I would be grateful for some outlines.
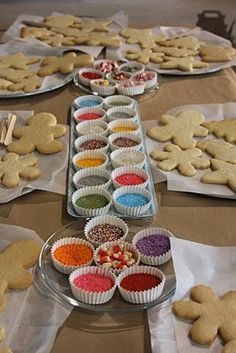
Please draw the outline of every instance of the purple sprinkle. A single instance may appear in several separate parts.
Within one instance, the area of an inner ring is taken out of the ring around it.
[[[136,246],[139,251],[144,255],[151,256],[159,256],[164,254],[170,250],[170,241],[168,236],[161,234],[153,234],[144,237],[141,239],[137,241]]]

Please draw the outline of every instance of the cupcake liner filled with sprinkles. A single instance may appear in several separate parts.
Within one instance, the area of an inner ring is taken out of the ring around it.
[[[135,247],[140,254],[140,258],[142,263],[153,266],[160,265],[166,262],[171,259],[171,254],[170,237],[175,236],[171,232],[166,229],[158,227],[151,227],[142,230],[135,235],[132,242]]]
[[[100,71],[97,70],[93,68],[83,68],[79,70],[78,74],[78,78],[82,85],[89,87],[90,85],[91,80],[98,79],[100,79],[104,77],[104,74]]]
[[[90,121],[86,121],[78,123],[76,126],[76,131],[79,136],[84,135],[94,134],[99,135],[106,136],[108,132],[108,126],[106,122],[102,120],[94,120],[96,121],[91,120]]]
[[[94,256],[94,260],[97,265],[103,268],[109,269],[117,275],[126,269],[132,266],[137,266],[140,260],[140,256],[139,254],[133,245],[127,242],[121,241],[112,241],[103,244],[95,250]]]
[[[92,217],[100,215],[103,215],[107,213],[112,203],[112,198],[109,192],[103,188],[94,186],[95,187],[87,187],[80,189],[76,190],[72,195],[72,204],[75,211],[80,215],[87,217]]]
[[[102,304],[108,302],[112,298],[115,291],[117,285],[116,276],[110,271],[104,268],[93,266],[89,266],[76,270],[69,275],[69,281],[71,288],[73,294],[75,298],[84,303],[91,304]]]
[[[73,165],[75,169],[76,170],[88,168],[94,168],[105,169],[107,165],[108,161],[108,158],[106,154],[100,151],[93,150],[93,151],[88,150],[88,151],[79,152],[73,156],[72,161]]]
[[[86,107],[88,108],[83,108],[77,109],[74,113],[74,118],[77,123],[84,121],[96,121],[105,120],[106,116],[106,112],[101,108],[93,107]]]
[[[137,112],[131,107],[123,106],[120,106],[116,107],[112,107],[107,110],[107,118],[108,122],[110,122],[118,119],[123,120],[134,121],[134,123],[137,119]]]
[[[73,183],[77,190],[78,189],[86,187],[97,186],[103,187],[106,191],[109,187],[111,183],[111,176],[110,172],[104,169],[92,168],[85,168],[87,169],[82,169],[78,171],[74,174],[72,179]]]
[[[111,152],[110,157],[110,158],[113,168],[118,168],[118,167],[131,165],[136,167],[143,168],[144,165],[146,160],[145,154],[141,151],[134,150],[127,148],[120,148]]]
[[[100,136],[95,134],[91,134],[89,135],[81,136],[76,139],[74,143],[75,148],[78,152],[83,151],[90,150],[94,150],[104,152],[106,153],[108,149],[109,145],[108,139],[104,136]]]
[[[109,96],[115,93],[116,88],[115,84],[110,82],[108,79],[104,78],[102,79],[96,79],[91,81],[90,84],[91,90],[92,92],[96,92],[97,94],[102,96],[104,97]]]
[[[99,96],[89,95],[84,95],[86,96],[81,96],[76,98],[74,101],[74,103],[77,108],[77,109],[82,108],[93,107],[102,108],[103,102],[103,98]]]
[[[136,186],[127,186],[125,187],[121,187],[117,189],[113,192],[113,203],[116,210],[121,214],[130,216],[135,217],[143,214],[147,212],[151,205],[152,201],[152,196],[150,192],[140,187]]]
[[[51,257],[54,267],[60,272],[65,274],[69,274],[73,271],[83,266],[87,266],[93,263],[94,248],[91,243],[85,240],[73,237],[66,237],[55,242],[51,249]]]
[[[108,129],[110,134],[116,133],[119,132],[123,132],[137,134],[137,136],[140,132],[140,128],[137,122],[131,120],[121,119],[115,119],[117,120],[112,120],[108,125]]]
[[[106,97],[104,100],[104,105],[105,109],[108,109],[116,107],[121,107],[121,106],[132,109],[134,105],[134,100],[131,98],[127,96],[123,95],[114,95],[112,96]]]
[[[127,148],[131,149],[138,150],[142,147],[142,140],[140,136],[131,133],[123,132],[118,132],[109,136],[108,141],[109,141],[110,149],[113,150],[121,148]]]
[[[125,186],[138,186],[144,188],[148,185],[150,179],[148,173],[143,169],[138,168],[134,166],[124,166],[115,169],[112,171],[111,176],[112,182],[114,187],[117,188]]]
[[[98,246],[107,242],[120,240],[125,240],[128,234],[128,227],[126,223],[122,219],[115,216],[109,215],[105,215],[103,216],[99,216],[95,217],[89,221],[86,225],[84,229],[84,234],[88,241],[90,241],[93,245]]]
[[[136,304],[148,303],[156,299],[161,296],[165,283],[165,276],[163,272],[158,269],[154,267],[148,266],[135,266],[126,269],[120,274],[117,280],[118,284],[118,289],[121,295],[125,301]]]

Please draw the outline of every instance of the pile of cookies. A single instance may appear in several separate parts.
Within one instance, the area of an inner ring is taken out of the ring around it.
[[[181,175],[187,176],[191,176],[195,175],[197,169],[206,169],[211,167],[212,171],[201,177],[201,182],[205,183],[227,185],[236,193],[236,118],[217,121],[204,122],[205,118],[203,114],[198,111],[192,110],[185,110],[177,113],[176,116],[166,115],[161,116],[160,120],[161,126],[156,126],[151,128],[147,131],[147,135],[153,139],[161,142],[172,141],[165,145],[163,151],[158,150],[152,151],[150,155],[153,159],[158,161],[157,167],[165,171],[170,171],[177,169]],[[218,138],[198,141],[193,139],[193,137],[204,137],[209,134],[213,134]],[[202,151],[206,151],[213,159],[205,158]]]

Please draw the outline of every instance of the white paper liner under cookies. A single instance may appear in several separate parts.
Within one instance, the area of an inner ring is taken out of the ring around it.
[[[96,134],[87,134],[89,135],[84,135],[77,138],[74,143],[75,148],[78,152],[91,150],[92,151],[100,151],[106,153],[109,147],[109,143],[107,138],[103,136],[100,136]],[[81,145],[88,140],[95,140],[104,142],[106,145],[103,147],[98,148],[94,149],[87,149],[81,148]]]
[[[110,157],[113,168],[117,168],[122,166],[126,166],[130,165],[135,166],[139,168],[143,168],[144,164],[145,164],[146,158],[145,154],[143,152],[134,150],[130,150],[129,148],[120,148],[111,152]]]
[[[118,285],[118,289],[120,293],[124,300],[129,301],[127,302],[138,304],[150,302],[158,298],[162,293],[165,283],[165,277],[164,273],[160,270],[156,268],[148,266],[135,266],[137,267],[132,267],[128,268],[122,272],[119,276],[117,280]],[[159,284],[153,288],[147,290],[141,291],[132,291],[126,290],[120,286],[122,280],[129,275],[133,274],[137,274],[139,273],[150,274],[156,276],[161,280],[160,284]]]
[[[119,241],[124,241],[126,238],[128,234],[129,229],[128,226],[122,219],[115,216],[109,215],[102,215],[104,216],[99,216],[95,217],[89,221],[86,225],[84,229],[84,234],[88,241],[92,243],[95,246],[99,246],[103,243],[107,243],[107,239],[103,242],[96,241],[92,239],[89,235],[89,233],[95,226],[103,224],[109,224],[114,225],[122,229],[123,233],[123,236],[119,238]]]
[[[76,153],[72,158],[72,162],[75,169],[76,170],[84,169],[88,168],[105,169],[107,165],[108,161],[108,158],[106,154],[102,152],[94,150],[93,151],[87,150],[88,151],[84,151]],[[103,163],[97,166],[81,166],[77,163],[81,160],[83,160],[84,159],[100,159],[104,162]]]
[[[77,123],[86,121],[104,121],[106,118],[106,112],[102,108],[92,107],[88,107],[84,108],[81,108],[77,109],[74,113],[74,118]],[[84,114],[90,114],[88,113],[97,114],[101,117],[99,117],[95,119],[86,119],[86,120],[79,118]]]
[[[81,122],[76,125],[76,131],[79,136],[92,134],[91,133],[92,130],[92,133],[97,135],[106,136],[108,132],[108,126],[106,122],[101,120],[97,121],[98,120],[88,120],[90,121],[85,121]]]
[[[112,107],[108,108],[107,113],[107,121],[110,122],[118,119],[123,120],[132,121],[136,122],[137,118],[137,111],[133,109],[131,108],[133,107],[123,106],[118,106],[116,107]],[[128,118],[118,118],[117,116],[113,116],[111,115],[117,112],[118,113],[125,113],[130,115],[130,117]]]
[[[88,266],[92,264],[93,261],[94,249],[93,245],[87,241],[82,239],[80,239],[73,237],[65,237],[67,238],[60,239],[54,243],[51,249],[51,257],[54,267],[60,272],[65,274],[69,274],[73,271],[84,266]],[[54,252],[60,247],[64,245],[72,245],[70,244],[82,245],[86,246],[90,248],[92,252],[92,256],[90,260],[82,265],[73,266],[69,265],[66,265],[59,261],[58,261],[54,255]]]
[[[100,264],[97,258],[98,258],[98,254],[100,250],[106,249],[110,249],[115,246],[118,245],[125,251],[131,252],[135,260],[135,262],[127,268],[135,267],[139,264],[140,260],[140,254],[132,244],[124,241],[118,240],[117,241],[113,241],[107,242],[103,244],[96,249],[94,253],[94,261],[96,264],[98,266],[102,268],[107,268],[105,264]],[[123,269],[119,269],[111,267],[109,268],[116,276],[118,275],[122,272],[125,271],[126,268],[122,270]]]
[[[87,101],[87,100],[96,102],[98,104],[94,104],[94,106],[98,108],[102,108],[103,104],[103,98],[99,96],[89,95],[83,95],[85,96],[80,96],[75,99],[74,102],[74,103],[77,108],[78,109],[83,108],[85,107],[81,105],[83,101]]]
[[[132,109],[134,105],[134,99],[131,98],[123,95],[112,95],[114,96],[106,97],[104,100],[104,105],[105,109],[108,109],[116,107],[123,107],[121,106]],[[119,103],[123,103],[124,104],[119,104]],[[117,102],[117,106],[116,104]]]
[[[74,185],[77,188],[75,189],[80,189],[88,186],[82,186],[79,184],[79,180],[90,176],[98,176],[106,178],[107,180],[108,181],[103,184],[99,184],[98,186],[101,187],[102,187],[107,190],[109,187],[111,183],[111,176],[110,172],[104,169],[92,168],[88,168],[84,169],[81,169],[76,172],[73,176],[72,180]],[[98,185],[91,185],[93,186],[97,186]]]
[[[136,245],[139,240],[154,234],[160,234],[165,236],[169,238],[174,236],[170,231],[164,228],[156,227],[151,227],[142,230],[135,234],[134,239],[133,237],[132,243],[140,254],[140,259],[142,263],[153,266],[160,265],[170,260],[171,256],[171,249],[170,249],[165,253],[163,255],[155,256],[149,256],[144,254],[138,249]]]
[[[110,148],[112,151],[117,149],[124,148],[135,150],[139,150],[142,146],[142,141],[141,137],[135,134],[133,134],[130,132],[118,132],[110,135],[108,139],[110,147]],[[113,143],[117,138],[123,138],[130,139],[137,143],[138,144],[133,146],[127,147],[121,147]]]
[[[133,186],[137,186],[142,188],[146,188],[147,184],[148,186],[149,180],[150,178],[148,174],[144,169],[138,168],[134,166],[123,166],[118,168],[117,168],[112,171],[111,176],[112,182],[114,187],[117,189],[117,188],[127,186],[127,185],[120,184],[120,183],[115,180],[118,176],[125,174],[135,174],[141,177],[145,180],[143,183],[135,185],[131,185]]]
[[[115,291],[117,284],[116,278],[114,274],[110,271],[106,269],[93,266],[89,266],[73,271],[70,276],[69,280],[72,292],[75,297],[80,301],[89,304],[102,304],[108,302],[112,297]],[[89,274],[89,273],[103,275],[109,277],[113,281],[114,285],[109,290],[102,292],[92,292],[81,289],[74,285],[73,282],[76,278],[82,275]]]
[[[93,217],[106,214],[111,206],[112,202],[112,198],[109,192],[102,188],[103,187],[99,187],[93,186],[95,187],[87,187],[80,189],[76,190],[72,195],[72,204],[76,213],[85,217]],[[93,195],[96,194],[101,195],[106,198],[108,202],[106,206],[98,208],[90,209],[84,208],[77,205],[76,202],[79,198],[89,195]]]
[[[137,186],[126,186],[116,189],[113,193],[113,203],[116,210],[120,213],[124,215],[126,215],[134,217],[145,214],[150,207],[152,203],[152,196],[150,192],[145,189],[142,188]],[[122,205],[122,204],[117,201],[117,198],[125,194],[130,194],[132,193],[142,195],[148,199],[148,201],[145,205],[141,206],[135,206],[131,207]]]
[[[117,119],[109,122],[108,127],[108,129],[110,133],[111,134],[119,132],[119,131],[116,130],[116,128],[122,128],[120,127],[129,128],[133,130],[127,131],[123,130],[128,133],[131,133],[139,135],[140,131],[140,127],[135,121],[123,119]]]

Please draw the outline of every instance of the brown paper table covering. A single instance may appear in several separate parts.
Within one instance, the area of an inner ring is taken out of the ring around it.
[[[229,246],[236,245],[235,231],[236,227],[236,221],[235,202],[231,200],[211,198],[207,196],[167,191],[165,183],[155,185],[160,209],[150,224],[155,225],[160,225],[169,229],[175,234],[185,239],[217,246]],[[74,353],[75,349],[84,353],[97,352],[118,352],[141,353],[151,352],[150,340],[145,312],[141,312],[129,314],[102,314],[80,310],[74,310],[59,332],[51,353]],[[176,77],[163,77],[160,91],[155,94],[146,95],[139,98],[142,120],[151,120],[157,118],[167,110],[179,105],[190,104],[236,102],[236,75],[232,69],[226,69],[216,73],[200,76]],[[66,212],[66,196],[45,192],[35,191],[6,204],[0,205],[0,222],[17,225],[33,229],[45,240],[52,232],[73,220]],[[64,123],[68,120],[69,116],[68,112],[71,104],[76,95],[72,85],[68,85],[56,91],[27,98],[0,100],[0,109],[33,110],[37,112],[49,112],[55,114],[59,122]],[[77,94],[83,94],[77,90]]]

